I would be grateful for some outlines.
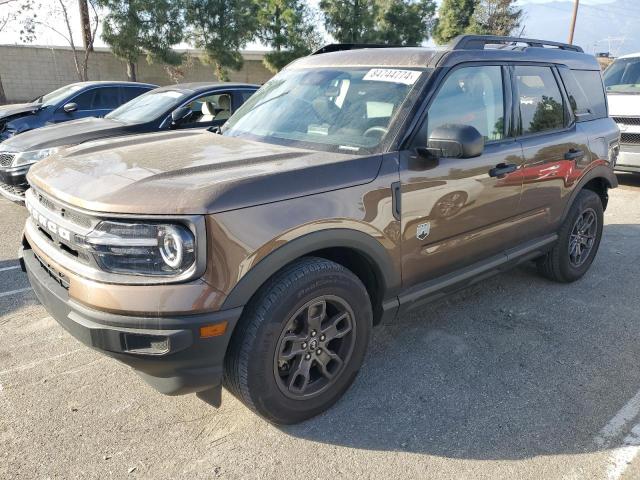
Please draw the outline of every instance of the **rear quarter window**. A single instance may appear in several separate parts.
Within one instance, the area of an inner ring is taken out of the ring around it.
[[[123,104],[152,89],[149,88],[130,87],[122,87],[122,96]]]
[[[563,68],[560,70],[562,79],[565,85],[569,98],[569,102],[577,121],[584,121],[607,117],[607,110],[605,94],[600,72],[587,70],[571,70]]]

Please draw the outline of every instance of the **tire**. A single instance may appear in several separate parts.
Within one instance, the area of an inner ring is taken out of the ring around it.
[[[322,258],[305,257],[289,265],[276,274],[263,286],[249,303],[232,337],[225,359],[224,386],[248,407],[267,420],[276,424],[294,424],[315,416],[326,410],[340,398],[353,382],[364,359],[372,327],[372,307],[366,288],[352,272],[338,264]]]
[[[603,206],[600,197],[593,191],[585,189],[579,193],[571,207],[569,212],[559,231],[559,238],[551,251],[537,261],[538,270],[544,277],[558,282],[569,283],[580,279],[590,267],[597,253],[601,239],[603,228]],[[575,229],[580,221],[585,219],[585,215],[592,217],[596,223],[593,233],[592,243],[585,257],[579,262],[574,261],[576,250],[572,250],[574,257],[570,253],[570,244],[572,240],[572,233],[576,233]]]

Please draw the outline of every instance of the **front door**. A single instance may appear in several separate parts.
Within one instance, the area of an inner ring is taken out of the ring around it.
[[[197,97],[188,104],[190,111],[184,118],[177,123],[174,127],[180,129],[219,127],[223,125],[233,112],[233,102],[232,98],[233,92],[229,91],[217,91],[213,93],[210,92]]]
[[[413,146],[426,145],[430,133],[437,127],[450,124],[474,126],[485,138],[484,154],[474,158],[430,158],[416,154],[415,149],[402,152],[400,161],[403,285],[409,287],[474,263],[501,252],[518,240],[519,219],[517,211],[522,189],[522,178],[517,173],[523,162],[521,145],[507,133],[511,107],[508,71],[504,66],[463,66],[452,71],[443,82],[428,110],[424,125],[420,130],[425,137],[416,139]],[[490,170],[500,164],[505,164],[515,171],[499,176],[490,176]]]

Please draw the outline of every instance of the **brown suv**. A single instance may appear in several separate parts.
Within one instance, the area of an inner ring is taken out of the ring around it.
[[[267,83],[236,112],[221,131],[169,132],[88,143],[65,150],[31,168],[27,204],[31,215],[26,224],[21,253],[32,287],[51,314],[79,340],[133,367],[150,384],[167,395],[194,392],[211,404],[219,404],[222,383],[249,407],[274,423],[294,423],[318,414],[337,401],[353,381],[364,358],[373,324],[390,321],[414,308],[522,262],[535,259],[545,277],[568,283],[583,276],[595,257],[601,237],[608,189],[617,186],[612,169],[618,149],[618,128],[609,118],[598,63],[578,47],[526,39],[462,36],[441,52],[422,48],[366,48],[331,46],[293,63]]]

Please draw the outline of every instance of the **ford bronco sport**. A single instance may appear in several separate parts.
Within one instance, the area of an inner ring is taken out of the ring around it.
[[[445,49],[331,46],[291,64],[266,84],[236,112],[221,131],[182,131],[94,142],[64,150],[33,166],[26,201],[29,212],[20,257],[36,294],[55,319],[82,342],[133,367],[150,384],[164,394],[196,393],[204,400],[219,406],[221,384],[269,422],[296,423],[322,412],[339,399],[353,381],[363,361],[373,324],[390,321],[410,310],[521,262],[535,260],[544,276],[560,282],[572,282],[585,275],[599,248],[608,189],[617,186],[613,170],[618,148],[619,129],[607,115],[604,89],[596,59],[571,45],[504,37],[462,36]],[[602,88],[587,96],[580,79],[588,78]]]

